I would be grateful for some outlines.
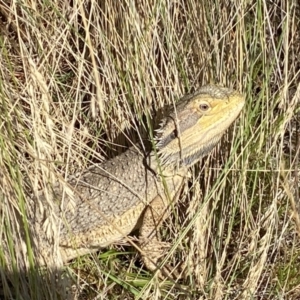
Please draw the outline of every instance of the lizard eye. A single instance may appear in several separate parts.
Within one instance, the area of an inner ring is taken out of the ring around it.
[[[210,107],[207,103],[201,103],[199,106],[200,110],[206,112],[204,111],[208,111]]]

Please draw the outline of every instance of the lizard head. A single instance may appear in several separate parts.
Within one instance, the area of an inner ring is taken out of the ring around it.
[[[212,148],[216,145],[226,130],[238,116],[244,105],[245,99],[240,93],[228,88],[211,85],[207,85],[202,87],[197,91],[182,98],[174,108],[172,113],[168,117],[164,119],[159,130],[157,132],[156,142],[157,152],[162,165],[172,165],[189,166],[194,164],[202,157],[208,154]]]

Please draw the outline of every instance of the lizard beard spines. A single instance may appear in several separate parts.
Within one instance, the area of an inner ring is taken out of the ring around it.
[[[158,155],[161,166],[168,167],[170,166],[175,167],[188,167],[193,165],[203,157],[207,155],[217,144],[223,135],[221,134],[212,138],[208,143],[200,145],[195,143],[188,146],[182,147],[179,151],[175,152],[170,151],[168,148],[164,149],[158,149]]]

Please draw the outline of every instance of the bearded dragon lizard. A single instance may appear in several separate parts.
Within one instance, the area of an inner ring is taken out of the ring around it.
[[[190,166],[194,165],[200,158],[208,154],[218,142],[226,130],[238,116],[244,105],[244,97],[239,93],[231,89],[212,85],[207,85],[182,98],[174,108],[172,113],[163,120],[161,127],[158,131],[153,149],[145,154],[139,146],[134,146],[122,154],[112,159],[88,168],[82,175],[68,182],[69,190],[66,194],[60,187],[53,188],[52,198],[55,207],[54,211],[58,217],[57,226],[59,234],[58,251],[62,262],[66,262],[78,256],[90,253],[117,242],[127,236],[135,229],[139,229],[139,241],[143,259],[146,266],[151,270],[156,269],[158,260],[162,254],[163,244],[157,237],[157,233],[163,221],[168,214],[171,207],[176,203]],[[36,230],[41,237],[45,220],[45,212],[36,211],[32,217],[33,221],[40,229]],[[50,249],[47,243],[41,242],[38,246],[39,255],[47,262]],[[45,195],[41,195],[38,200],[45,202]]]

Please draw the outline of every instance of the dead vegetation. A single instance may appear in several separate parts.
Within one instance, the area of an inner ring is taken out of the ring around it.
[[[176,212],[162,233],[174,245],[166,257],[174,266],[181,265],[183,271],[177,283],[160,280],[142,268],[135,251],[131,247],[113,246],[96,255],[80,258],[65,268],[76,284],[75,297],[79,299],[300,299],[299,186],[299,173],[300,25],[300,8],[297,1],[184,1],[141,0],[103,1],[47,1],[35,0],[20,2],[10,1],[0,2],[0,88],[1,98],[0,128],[1,248],[0,255],[3,295],[14,295],[15,299],[60,299],[56,292],[56,284],[44,281],[30,250],[30,226],[26,219],[26,211],[30,209],[28,198],[33,191],[44,190],[58,178],[63,179],[92,163],[108,158],[135,142],[142,142],[149,134],[152,119],[160,109],[186,92],[210,82],[231,86],[245,93],[247,102],[243,114],[222,143],[200,167],[195,169]]]

